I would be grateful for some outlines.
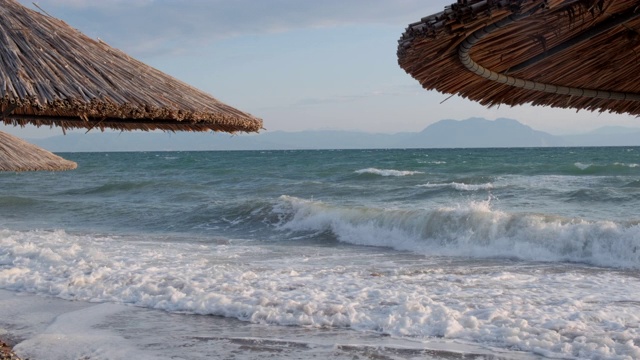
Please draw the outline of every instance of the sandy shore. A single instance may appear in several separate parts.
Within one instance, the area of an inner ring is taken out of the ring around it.
[[[11,346],[6,342],[1,339],[0,340],[0,360],[20,360],[20,359],[13,351]]]

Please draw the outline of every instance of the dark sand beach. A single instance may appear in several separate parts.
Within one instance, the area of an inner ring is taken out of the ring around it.
[[[10,345],[2,339],[0,339],[0,360],[20,360],[20,356],[19,358],[14,352],[13,353],[12,346]]]

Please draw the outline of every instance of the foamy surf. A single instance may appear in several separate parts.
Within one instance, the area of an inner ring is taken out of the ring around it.
[[[61,232],[16,232],[4,230],[0,238],[1,253],[0,288],[91,303],[128,304],[143,308],[179,313],[223,316],[257,324],[296,326],[314,329],[339,329],[417,339],[443,339],[485,343],[496,347],[535,353],[550,357],[601,357],[629,359],[640,357],[640,347],[633,341],[640,335],[637,325],[640,321],[635,294],[640,293],[640,283],[631,281],[633,275],[576,267],[556,271],[556,267],[530,264],[506,264],[468,260],[455,264],[445,258],[419,256],[372,247],[328,247],[277,245],[267,246],[230,240],[229,244],[176,243],[168,242],[160,244],[137,238],[80,236]],[[75,314],[56,329],[81,338],[90,344],[93,338],[64,328],[83,316]],[[45,333],[24,345],[37,349],[50,338]],[[102,316],[116,308],[91,309],[92,316]]]
[[[372,358],[469,359],[500,359],[531,360],[539,358],[522,352],[483,347],[468,343],[436,338],[428,341],[405,340],[387,336],[381,337],[369,332],[358,332],[346,329],[326,329],[316,330],[306,327],[280,327],[243,322],[232,318],[192,316],[123,305],[70,302],[49,297],[15,293],[0,290],[0,302],[8,306],[0,308],[0,318],[12,328],[12,334],[18,338],[29,337],[14,348],[23,358],[57,360],[80,359],[134,359],[147,360],[186,358],[193,359],[225,359],[241,357],[247,360],[259,360],[276,355],[278,359],[325,359],[352,360],[356,358]]]
[[[355,171],[356,174],[370,174],[382,176],[386,177],[393,176],[397,177],[408,176],[419,174],[423,174],[425,172],[417,171],[398,170],[390,169],[365,168],[367,169],[363,169]]]
[[[490,183],[478,184],[470,184],[455,182],[448,183],[430,183],[417,185],[418,187],[431,188],[451,188],[460,191],[473,191],[486,190],[490,190],[494,188],[494,184]]]

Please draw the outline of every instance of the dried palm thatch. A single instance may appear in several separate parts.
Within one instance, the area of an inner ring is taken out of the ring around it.
[[[197,131],[256,132],[262,128],[262,120],[225,104],[209,95],[132,58],[100,41],[89,38],[60,20],[25,8],[14,0],[0,0],[0,110],[4,123],[23,126],[27,123],[71,128],[133,130]]]
[[[424,18],[419,22],[410,25],[399,41],[398,53],[399,65],[422,84],[425,89],[434,89],[444,93],[457,94],[487,106],[503,104],[512,105],[529,104],[640,115],[640,0],[460,0],[441,12]]]
[[[24,141],[14,136],[0,131],[0,171],[37,171],[41,170],[48,171],[54,171],[71,170],[77,167],[76,163],[62,158],[48,151]]]

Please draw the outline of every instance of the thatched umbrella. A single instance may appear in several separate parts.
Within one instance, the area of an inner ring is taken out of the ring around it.
[[[64,129],[71,128],[133,130],[199,131],[256,132],[262,128],[262,120],[220,102],[211,96],[149,66],[102,42],[89,38],[60,20],[26,8],[13,0],[0,0],[0,113],[5,124],[22,125],[28,124],[60,126]]]
[[[76,163],[62,158],[48,151],[24,141],[14,136],[0,131],[0,171],[39,171],[37,170],[52,171],[71,170],[77,167]]]
[[[424,18],[420,21],[409,25],[399,41],[398,53],[399,65],[427,89],[434,89],[444,93],[457,94],[488,106],[501,104],[518,105],[527,103],[566,108],[583,109],[640,115],[640,0],[460,0],[441,12]]]

